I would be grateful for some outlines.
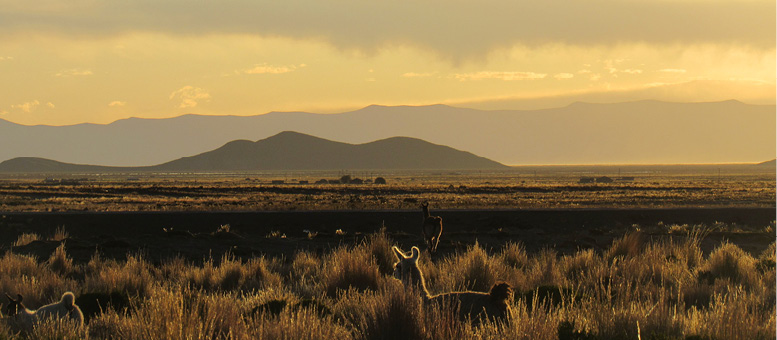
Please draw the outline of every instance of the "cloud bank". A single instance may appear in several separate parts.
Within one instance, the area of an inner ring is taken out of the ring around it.
[[[708,43],[728,43],[764,48],[775,48],[775,14],[777,7],[774,1],[738,1],[556,0],[534,1],[492,0],[479,1],[447,0],[411,1],[401,0],[353,0],[331,1],[309,0],[236,0],[214,1],[158,0],[121,1],[113,0],[75,0],[71,1],[45,0],[27,3],[10,0],[0,0],[0,27],[7,39],[21,33],[55,34],[76,37],[108,36],[136,32],[150,32],[175,35],[242,34],[325,41],[341,49],[353,49],[370,53],[387,46],[404,45],[430,49],[441,55],[455,58],[482,55],[496,48],[504,48],[520,44],[528,46],[547,43],[560,43],[578,45],[594,45],[636,42],[669,44]]]

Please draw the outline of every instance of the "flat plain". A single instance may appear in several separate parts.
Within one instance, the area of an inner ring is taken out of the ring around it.
[[[775,169],[745,165],[720,166],[523,167],[504,172],[302,172],[294,173],[5,175],[0,178],[0,250],[5,251],[0,268],[0,286],[5,293],[24,293],[32,307],[55,300],[63,291],[73,290],[87,317],[87,328],[76,331],[64,326],[47,326],[28,332],[8,322],[0,322],[0,337],[225,339],[272,338],[441,339],[445,338],[604,339],[722,339],[769,338],[774,332]],[[394,258],[390,247],[420,247],[431,291],[486,290],[497,281],[507,281],[515,291],[511,305],[516,314],[505,324],[472,324],[455,319],[445,310],[424,307],[390,275]],[[444,228],[437,254],[427,253],[421,234],[421,202],[430,202],[432,214],[442,216]],[[174,323],[155,322],[161,312]],[[374,184],[379,176],[388,183]]]

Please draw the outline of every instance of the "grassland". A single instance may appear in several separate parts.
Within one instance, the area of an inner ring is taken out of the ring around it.
[[[266,211],[315,210],[415,209],[419,200],[433,201],[436,209],[632,208],[683,207],[775,207],[775,169],[740,165],[730,166],[574,167],[527,167],[501,172],[405,172],[383,173],[336,172],[193,174],[153,174],[9,175],[0,176],[0,211],[11,212],[54,211],[236,211],[257,210]],[[388,184],[311,184],[321,180],[336,181],[345,175],[370,181],[381,175]],[[614,183],[580,183],[581,177],[605,177],[613,179]]]
[[[28,332],[8,318],[0,319],[0,339],[578,339],[773,339],[775,335],[775,195],[774,170],[739,167],[623,169],[613,168],[524,168],[519,171],[492,173],[299,173],[63,175],[0,175],[0,293],[23,294],[26,305],[33,308],[57,300],[64,291],[73,291],[86,317],[86,328],[76,329],[64,322],[45,323]],[[390,247],[421,246],[419,201],[431,201],[435,212],[443,217],[445,228],[437,257],[424,252],[420,261],[431,293],[465,290],[487,291],[498,280],[513,285],[512,316],[504,323],[472,323],[457,319],[453,310],[425,304],[391,275],[395,259]],[[388,184],[311,184],[322,178],[336,180],[345,175],[364,178],[386,177]],[[610,176],[614,183],[578,183],[581,177]]]
[[[476,244],[463,251],[432,261],[423,253],[421,265],[432,293],[466,289],[484,291],[500,279],[514,286],[513,315],[507,322],[474,324],[456,319],[456,312],[437,306],[424,306],[414,292],[408,291],[390,275],[395,258],[390,249],[395,242],[380,231],[354,244],[344,244],[325,253],[299,251],[287,257],[257,257],[243,261],[229,256],[195,265],[177,257],[154,264],[138,254],[128,254],[124,260],[108,260],[97,254],[83,264],[74,261],[68,256],[66,231],[56,236],[64,241],[48,258],[38,258],[7,252],[0,258],[0,290],[24,294],[27,305],[33,307],[55,300],[66,290],[74,291],[87,319],[86,327],[77,331],[65,323],[45,323],[27,334],[8,319],[0,320],[0,338],[95,339],[501,339],[773,339],[775,332],[775,245],[753,257],[732,243],[722,243],[706,256],[698,246],[706,232],[701,227],[685,229],[684,236],[672,240],[652,241],[639,232],[625,234],[604,251],[583,250],[563,256],[551,249],[529,254],[520,243],[510,243],[498,249],[487,250]],[[29,236],[17,243],[31,242]]]

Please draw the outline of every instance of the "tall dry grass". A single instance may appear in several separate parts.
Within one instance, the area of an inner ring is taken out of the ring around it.
[[[505,323],[472,323],[459,321],[457,311],[447,306],[424,305],[417,292],[408,290],[389,274],[394,260],[390,247],[395,243],[383,233],[376,233],[355,244],[341,246],[324,253],[300,251],[285,259],[257,257],[245,261],[229,255],[195,264],[176,257],[154,266],[141,255],[129,254],[123,261],[109,260],[96,255],[87,263],[79,264],[71,261],[63,244],[44,260],[7,251],[0,259],[0,293],[23,294],[25,303],[32,309],[57,300],[64,291],[74,291],[87,319],[85,329],[77,330],[60,323],[44,323],[28,334],[16,329],[8,319],[0,320],[0,339],[81,339],[520,339],[774,339],[775,330],[775,245],[754,257],[733,244],[723,243],[705,257],[699,247],[703,234],[691,232],[671,240],[651,240],[641,235],[625,235],[605,251],[583,250],[563,256],[550,249],[530,254],[519,244],[509,243],[501,249],[485,249],[476,243],[465,251],[432,261],[424,253],[419,264],[426,275],[429,290],[432,294],[458,290],[486,290],[497,281],[506,281],[516,288],[511,317]]]

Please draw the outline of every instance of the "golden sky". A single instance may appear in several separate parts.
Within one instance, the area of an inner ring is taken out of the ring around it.
[[[574,101],[613,102],[646,99],[698,102],[734,99],[753,104],[775,104],[775,4],[774,0],[546,0],[542,1],[388,0],[193,1],[189,0],[46,0],[34,1],[0,0],[0,118],[17,123],[59,125],[82,123],[107,123],[127,117],[163,118],[185,114],[250,115],[276,111],[340,112],[373,104],[392,105],[444,104],[487,109],[520,109],[564,106]]]

